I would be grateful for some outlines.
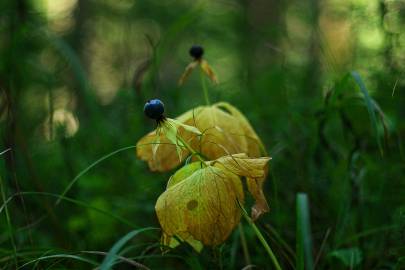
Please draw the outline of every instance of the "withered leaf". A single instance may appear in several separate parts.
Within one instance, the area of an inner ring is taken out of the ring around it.
[[[181,177],[176,181],[174,181],[158,199],[155,207],[157,215],[165,236],[164,237],[166,244],[171,242],[171,237],[177,236],[185,241],[189,239],[199,241],[205,245],[217,245],[223,242],[229,235],[240,220],[241,213],[236,201],[243,202],[244,197],[242,185],[238,176],[226,170],[217,167],[207,166],[194,170],[196,165],[186,165],[194,167],[190,169],[191,175],[185,178]]]
[[[251,215],[253,220],[255,220],[265,213],[269,211],[269,207],[267,201],[263,192],[263,184],[266,178],[267,174],[268,166],[268,162],[271,158],[267,157],[257,158],[250,158],[244,153],[228,156],[222,157],[210,163],[217,164],[214,166],[222,166],[226,169],[240,176],[244,176],[246,178],[248,190],[252,195],[255,200],[255,203],[252,207]]]

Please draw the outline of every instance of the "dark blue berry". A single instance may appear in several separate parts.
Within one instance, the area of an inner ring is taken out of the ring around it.
[[[146,116],[152,119],[159,120],[160,120],[165,117],[163,116],[164,110],[164,106],[163,102],[158,99],[153,99],[148,101],[147,101],[144,107],[144,112]]]
[[[189,52],[192,57],[196,59],[196,60],[201,59],[202,55],[203,57],[204,51],[204,50],[202,46],[198,45],[194,45],[190,48]]]

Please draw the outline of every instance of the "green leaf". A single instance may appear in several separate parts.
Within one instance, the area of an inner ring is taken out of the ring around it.
[[[308,198],[306,193],[298,193],[296,200],[297,222],[297,245],[296,249],[297,257],[297,270],[310,270],[314,269],[313,263],[312,248],[312,242],[310,221],[309,208]]]
[[[175,124],[178,127],[182,127],[186,130],[193,133],[200,135],[202,134],[199,129],[193,126],[184,124],[179,121],[175,119],[170,119],[171,123]]]
[[[350,267],[351,268],[356,266],[360,264],[362,260],[362,253],[360,249],[356,247],[352,248],[351,248],[335,250],[329,253],[328,257],[333,258],[335,258],[341,261],[346,267]]]
[[[190,176],[196,171],[202,168],[206,165],[203,165],[202,162],[194,162],[184,166],[180,169],[173,175],[170,178],[167,185],[167,188],[171,187],[180,182],[186,178]]]
[[[182,158],[182,148],[186,148],[185,147],[184,143],[180,140],[178,138],[178,127],[173,123],[172,119],[168,119],[165,123],[163,123],[163,133],[169,141],[175,145],[177,154],[179,158],[179,162],[181,162]]]
[[[27,266],[34,263],[45,260],[54,259],[70,259],[88,263],[94,266],[95,266],[98,264],[92,260],[80,256],[68,254],[57,254],[53,255],[43,256],[30,261],[20,266],[18,269],[22,269]]]
[[[383,150],[382,145],[378,131],[378,126],[376,117],[375,112],[376,109],[374,104],[375,104],[374,100],[371,98],[365,85],[361,77],[356,71],[352,71],[351,74],[354,79],[356,83],[359,87],[364,96],[364,98],[366,105],[370,118],[373,130],[374,130],[377,142],[381,155],[382,157],[383,155]]]
[[[114,264],[118,254],[125,244],[130,240],[137,235],[142,232],[153,230],[155,230],[158,228],[146,227],[148,228],[137,229],[139,230],[134,230],[130,232],[124,236],[118,241],[117,241],[109,251],[107,255],[104,259],[100,267],[100,270],[104,270],[111,269],[111,268]]]

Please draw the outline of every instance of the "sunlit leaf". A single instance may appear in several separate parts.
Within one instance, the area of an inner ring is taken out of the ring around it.
[[[262,190],[262,184],[267,174],[267,164],[270,158],[250,158],[244,153],[222,157],[213,161],[191,163],[178,170],[169,180],[166,191],[160,196],[156,204],[156,211],[164,233],[162,240],[164,245],[174,247],[178,245],[178,241],[172,241],[174,236],[188,243],[198,251],[199,242],[205,245],[218,245],[224,241],[239,222],[240,212],[237,202],[243,203],[244,194],[242,186],[241,177],[246,177],[249,191],[256,201],[252,209],[252,216],[256,218],[268,210],[268,206]]]
[[[199,252],[203,249],[203,245],[200,241],[196,240],[190,235],[186,238],[184,239],[180,239],[178,236],[176,237],[169,236],[163,232],[162,237],[162,243],[165,247],[174,248],[181,244],[181,242],[186,242],[198,252]]]
[[[198,135],[201,135],[202,133],[197,128],[193,126],[187,125],[175,119],[171,119],[172,123],[176,126],[178,127],[182,127],[186,130],[190,132],[194,133]]]
[[[200,162],[193,162],[185,166],[184,166],[175,172],[175,174],[171,176],[168,182],[167,187],[167,188],[171,187],[176,184],[188,177],[197,170],[202,169],[204,165]]]
[[[255,200],[255,204],[253,205],[251,215],[254,220],[261,216],[263,214],[269,211],[269,207],[267,201],[263,192],[263,184],[266,178],[267,174],[267,167],[268,162],[271,158],[267,157],[259,158],[249,158],[246,154],[242,153],[243,154],[234,154],[236,155],[222,157],[213,162],[217,167],[219,163],[222,166],[226,169],[240,176],[246,177],[248,190],[252,195]]]
[[[147,147],[138,151],[138,156],[142,159],[148,161],[151,170],[160,171],[169,170],[178,166],[189,153],[179,141],[176,136],[180,136],[191,147],[209,160],[213,160],[230,154],[245,153],[250,157],[259,157],[265,155],[265,151],[261,141],[245,117],[234,107],[227,103],[222,102],[209,106],[201,106],[188,111],[175,119],[169,119],[171,124],[176,127],[179,132],[177,133],[168,130],[168,138],[161,136],[160,143],[171,143],[174,145],[163,147],[159,146],[154,159],[152,155],[148,155],[146,152],[152,149]],[[138,144],[146,141],[144,137]],[[175,147],[180,145],[180,149]]]
[[[243,129],[238,120],[222,110],[214,106],[207,106],[202,109],[195,117],[194,119],[189,119],[186,123],[190,125],[194,125],[203,133],[200,144],[197,149],[206,157],[211,160],[230,154],[245,152],[248,151],[247,142],[243,135]]]
[[[149,167],[151,171],[167,171],[172,169],[178,166],[179,162],[177,154],[176,146],[171,143],[166,137],[162,135],[158,136],[155,130],[138,141],[136,151],[138,157],[143,160],[147,162]],[[183,150],[185,153],[181,156],[186,156],[188,152],[187,150]],[[158,146],[156,146],[156,142],[159,142]]]
[[[179,163],[182,162],[182,149],[186,149],[185,144],[182,140],[179,140],[178,135],[178,129],[169,119],[164,122],[163,122],[161,127],[158,127],[161,129],[161,133],[165,135],[168,140],[176,147],[176,151],[179,159]]]
[[[237,108],[226,102],[218,102],[220,103],[213,104],[219,108],[223,108],[227,111],[233,116],[238,119],[244,131],[244,135],[247,141],[248,149],[248,153],[250,157],[259,157],[267,154],[265,149],[261,140],[247,119]]]
[[[158,198],[156,205],[156,212],[160,223],[164,232],[167,243],[170,243],[171,237],[177,236],[186,241],[192,237],[193,240],[201,241],[205,245],[217,245],[225,241],[234,228],[239,223],[240,217],[240,210],[237,204],[238,200],[242,202],[244,197],[242,185],[238,176],[229,171],[217,167],[207,166],[194,171],[190,176],[171,186]]]
[[[194,144],[194,142],[199,140],[198,135],[199,131],[194,127],[189,127],[185,130],[186,124],[178,125],[177,122],[167,118],[167,123],[163,123],[163,126],[143,137],[137,144],[137,156],[141,159],[147,161],[151,171],[167,171],[176,167],[186,158],[189,153],[184,144]],[[181,138],[181,141],[177,138]]]

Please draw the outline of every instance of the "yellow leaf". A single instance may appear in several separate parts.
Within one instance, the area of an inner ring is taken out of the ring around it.
[[[247,185],[249,191],[252,195],[255,200],[255,203],[252,207],[251,215],[253,220],[255,220],[265,213],[269,211],[269,207],[267,201],[263,192],[263,184],[266,178],[267,174],[268,166],[268,162],[271,158],[267,157],[257,158],[249,158],[246,154],[243,153],[230,156],[225,156],[209,163],[222,167],[227,170],[240,176],[246,177]]]
[[[257,220],[261,215],[269,211],[269,207],[267,201],[263,192],[263,186],[265,179],[266,178],[246,178],[247,182],[247,187],[249,191],[252,195],[255,200],[255,204],[252,206],[251,211],[251,216],[253,220]]]
[[[225,241],[240,220],[240,210],[237,204],[237,201],[243,202],[244,195],[242,185],[238,176],[228,171],[218,167],[208,166],[196,170],[190,169],[191,175],[185,178],[181,177],[180,181],[170,186],[158,199],[155,207],[158,218],[164,233],[166,244],[171,242],[171,237],[176,236],[185,241],[192,242],[199,241],[205,245],[213,246],[221,243]],[[192,164],[185,166],[196,166]]]
[[[193,126],[187,125],[177,120],[173,119],[169,119],[170,122],[171,120],[171,124],[172,124],[178,128],[178,127],[182,127],[183,128],[187,131],[194,133],[198,135],[200,135],[202,134],[198,129]]]
[[[190,153],[185,147],[185,143],[192,145],[195,141],[199,141],[199,136],[200,132],[194,127],[190,127],[186,129],[184,124],[179,125],[175,120],[167,118],[163,124],[163,126],[143,137],[137,144],[137,156],[141,159],[148,162],[149,167],[151,171],[161,171],[161,172],[170,170],[178,166]],[[177,138],[181,138],[181,141]]]
[[[210,162],[210,164],[221,164],[225,168],[230,171],[238,175],[251,178],[262,178],[266,176],[266,168],[268,161],[272,158],[268,157],[254,158],[250,158],[244,153],[237,154],[221,157],[216,160]]]
[[[136,151],[137,155],[140,159],[148,162],[148,165],[151,171],[167,171],[172,169],[176,167],[179,163],[177,155],[176,146],[171,143],[166,137],[162,136],[158,136],[155,130],[142,138],[138,141]],[[183,156],[187,156],[187,153],[184,153]],[[158,147],[155,146],[158,141]],[[182,150],[185,152],[187,150]]]
[[[206,165],[201,162],[194,162],[184,166],[175,172],[175,174],[170,177],[167,186],[167,188],[171,187],[176,184],[180,182],[189,176],[197,170],[198,170],[206,166]]]
[[[202,248],[203,250],[203,245],[200,241],[196,240],[190,235],[185,239],[180,239],[178,236],[177,238],[169,236],[163,232],[161,241],[164,246],[167,247],[172,248],[172,249],[178,246],[182,241],[186,242],[191,246],[198,252],[201,252]],[[165,250],[165,248],[162,249]]]
[[[261,141],[246,118],[234,107],[227,103],[222,102],[209,106],[201,106],[194,109],[190,110],[176,118],[172,123],[181,131],[178,135],[184,137],[189,145],[196,151],[200,153],[209,160],[213,160],[226,155],[241,153],[246,153],[250,157],[258,157],[266,154]],[[176,167],[180,164],[189,153],[183,149],[179,154],[181,158],[177,158],[176,147],[165,147],[159,146],[160,150],[156,152],[156,158],[145,153],[149,149],[140,150],[143,154],[139,155],[141,159],[148,161],[151,170],[166,171]],[[160,142],[165,143],[170,142],[161,138]],[[171,138],[175,138],[172,133]]]
[[[236,108],[230,104],[226,102],[220,102],[213,105],[222,108],[223,108],[229,112],[233,116],[238,119],[244,131],[244,134],[247,141],[248,147],[248,155],[251,157],[259,157],[267,154],[267,153],[262,142],[252,127],[250,123],[244,115]]]
[[[219,109],[214,106],[206,106],[192,119],[187,120],[186,124],[191,125],[195,125],[202,133],[201,139],[197,149],[195,150],[199,151],[210,160],[212,160],[226,155],[244,152],[247,152],[247,142],[243,135],[243,129],[238,120],[222,110]]]

